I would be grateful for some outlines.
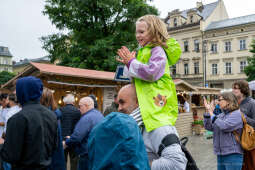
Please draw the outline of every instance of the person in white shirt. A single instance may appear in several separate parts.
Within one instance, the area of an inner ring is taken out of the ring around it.
[[[9,103],[8,94],[4,93],[3,92],[0,96],[0,100],[2,107],[0,114],[0,137],[2,137],[4,131],[5,121],[5,117],[7,112],[9,111],[8,104]]]
[[[6,133],[7,121],[8,123],[9,118],[11,118],[14,114],[18,113],[21,109],[18,104],[16,99],[16,95],[14,94],[10,94],[9,97],[9,103],[10,109],[9,107],[8,113],[7,111],[4,117],[5,118],[4,121],[4,133]]]
[[[184,98],[185,102],[184,103],[184,107],[183,108],[185,112],[190,112],[190,104],[188,103],[186,98]]]

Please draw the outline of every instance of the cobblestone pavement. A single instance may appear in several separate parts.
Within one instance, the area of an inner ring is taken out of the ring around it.
[[[197,164],[200,170],[217,170],[216,156],[214,155],[213,150],[213,144],[212,139],[206,139],[205,136],[201,135],[199,136],[195,135],[193,136],[188,136],[189,140],[186,146],[191,153]],[[68,170],[70,170],[70,168],[69,161],[68,160],[67,169]]]
[[[205,136],[201,135],[199,136],[193,135],[195,136],[190,136],[189,139],[188,143],[186,145],[188,149],[191,153],[197,164],[200,170],[217,170],[217,162],[216,155],[214,155],[213,150],[213,143],[212,139],[206,139]]]

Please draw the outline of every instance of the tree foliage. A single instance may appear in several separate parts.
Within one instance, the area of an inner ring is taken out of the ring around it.
[[[0,73],[0,84],[2,85],[9,81],[11,79],[15,76],[15,74],[7,71],[3,71],[1,72]]]
[[[250,51],[253,55],[253,56],[248,58],[248,66],[244,68],[246,69],[244,70],[248,78],[246,79],[249,81],[255,80],[255,40],[253,40],[251,45],[252,49]]]
[[[108,71],[115,71],[117,63],[115,60],[116,52],[122,45],[126,45],[131,49],[135,49],[137,45],[135,38],[135,22],[137,18],[146,14],[158,14],[157,9],[147,4],[147,0],[46,0],[45,10],[42,12],[46,15],[48,15],[52,23],[60,30],[68,30],[68,34],[60,33],[42,37],[41,39],[43,43],[43,48],[49,52],[49,56],[52,62],[58,60],[60,65]]]

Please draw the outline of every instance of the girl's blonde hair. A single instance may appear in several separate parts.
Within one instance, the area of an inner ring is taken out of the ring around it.
[[[137,21],[137,22],[141,22],[142,21],[146,22],[148,26],[148,30],[149,34],[150,35],[152,39],[150,43],[153,45],[158,45],[162,46],[167,47],[166,44],[167,39],[169,38],[168,35],[167,29],[165,23],[158,17],[154,15],[147,15],[140,17]]]

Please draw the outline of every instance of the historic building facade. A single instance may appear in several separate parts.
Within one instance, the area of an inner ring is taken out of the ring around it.
[[[212,87],[227,88],[231,88],[232,83],[237,80],[246,79],[246,76],[244,72],[244,69],[247,64],[247,58],[252,55],[249,51],[250,45],[255,38],[255,15],[247,15],[249,16],[244,16],[225,20],[221,21],[213,22],[207,27],[204,33],[204,40],[207,44],[206,63],[206,75],[208,84]]]
[[[0,46],[0,72],[3,71],[13,72],[12,71],[12,56],[10,52],[9,51],[8,47]]]
[[[243,72],[244,67],[247,65],[247,57],[251,55],[248,49],[252,39],[254,39],[255,33],[254,34],[255,15],[251,15],[247,16],[229,19],[223,0],[218,0],[216,2],[204,5],[200,2],[197,3],[197,7],[183,11],[175,10],[169,13],[164,22],[167,24],[170,37],[174,38],[180,43],[183,52],[181,58],[177,64],[171,68],[172,76],[175,78],[181,78],[196,86],[203,86],[223,88],[230,88],[232,83],[236,80],[247,78]]]

